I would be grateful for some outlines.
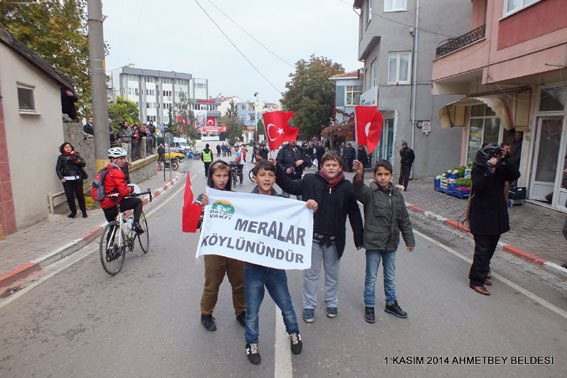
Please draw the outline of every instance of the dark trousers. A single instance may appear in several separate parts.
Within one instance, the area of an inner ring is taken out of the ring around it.
[[[120,208],[121,212],[128,210],[133,210],[134,214],[134,223],[138,224],[143,208],[143,203],[141,199],[136,197],[125,197],[120,202]],[[106,218],[108,222],[113,222],[118,214],[118,211],[116,207],[113,207],[108,209],[103,209]]]
[[[86,210],[83,189],[83,180],[68,180],[63,183],[64,190],[69,208],[71,212],[71,214],[75,215],[77,211],[75,200],[76,196],[81,212],[86,215]]]
[[[475,243],[473,261],[469,274],[470,284],[474,286],[483,286],[488,274],[490,270],[490,262],[499,241],[500,235],[483,235],[473,234]]]
[[[411,169],[411,165],[403,164],[401,164],[401,167],[399,179],[399,185],[403,185],[406,190],[407,190],[409,181]]]
[[[204,162],[205,177],[208,177],[209,167],[211,163],[212,162]]]

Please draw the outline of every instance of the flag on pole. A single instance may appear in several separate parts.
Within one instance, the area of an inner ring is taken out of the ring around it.
[[[365,145],[369,153],[373,152],[380,140],[383,121],[382,113],[378,112],[377,106],[356,106],[355,109],[356,131],[357,135],[357,141],[358,145]]]
[[[194,197],[191,188],[190,174],[188,171],[187,175],[184,195],[184,199],[182,211],[182,231],[192,233],[196,232],[202,210],[202,206],[194,203]]]
[[[268,140],[269,148],[272,151],[277,149],[283,142],[287,141],[296,140],[299,129],[295,128],[292,128],[288,125],[289,121],[293,116],[294,112],[272,111],[274,112],[267,112],[263,114],[263,121],[265,126],[266,136]]]

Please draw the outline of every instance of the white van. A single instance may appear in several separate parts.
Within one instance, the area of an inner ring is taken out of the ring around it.
[[[173,149],[177,149],[181,152],[185,154],[189,152],[191,149],[185,138],[174,137],[173,143],[169,146]]]

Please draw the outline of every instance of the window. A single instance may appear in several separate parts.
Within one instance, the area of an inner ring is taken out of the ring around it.
[[[360,86],[345,86],[345,106],[352,106],[359,105],[360,102],[361,88]]]
[[[374,59],[371,64],[370,69],[370,87],[376,87],[377,83],[376,82],[376,63],[377,61],[378,60]]]
[[[501,127],[501,123],[500,118],[496,117],[495,112],[489,107],[485,105],[476,105],[471,107],[470,118],[470,124],[468,142],[468,150],[467,161],[469,162],[473,161],[478,151],[481,147],[483,143],[492,144],[496,144],[500,143]]]
[[[505,16],[515,13],[520,10],[533,4],[540,1],[541,0],[505,0],[505,4],[504,15]]]
[[[371,20],[372,14],[372,0],[367,0],[365,4],[366,12],[366,21],[367,25]]]
[[[393,83],[406,84],[410,82],[410,52],[394,52],[389,54],[389,67],[388,82]]]
[[[565,109],[565,105],[567,101],[567,87],[556,87],[552,88],[546,88],[541,90],[540,94],[540,98],[539,111],[562,111]]]
[[[35,107],[34,94],[34,88],[29,86],[18,84],[17,87],[19,108],[20,112],[25,113],[35,113],[36,111]]]
[[[201,89],[204,88],[205,88],[205,84],[203,83],[197,83],[196,87]]]
[[[407,11],[407,0],[385,0],[384,3],[384,12],[405,11]]]

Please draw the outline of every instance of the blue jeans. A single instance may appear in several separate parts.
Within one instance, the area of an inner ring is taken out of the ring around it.
[[[382,260],[384,280],[384,289],[386,301],[387,304],[392,304],[397,300],[395,290],[395,261],[396,251],[386,251],[370,250],[366,249],[366,271],[365,278],[364,301],[366,307],[375,307],[375,284],[377,277],[380,261]]]
[[[244,287],[246,302],[246,318],[245,335],[246,343],[258,343],[259,329],[259,310],[264,297],[264,286],[267,288],[270,295],[281,311],[286,328],[286,331],[290,334],[299,331],[297,320],[287,283],[286,271],[247,263],[245,263],[245,272]]]

